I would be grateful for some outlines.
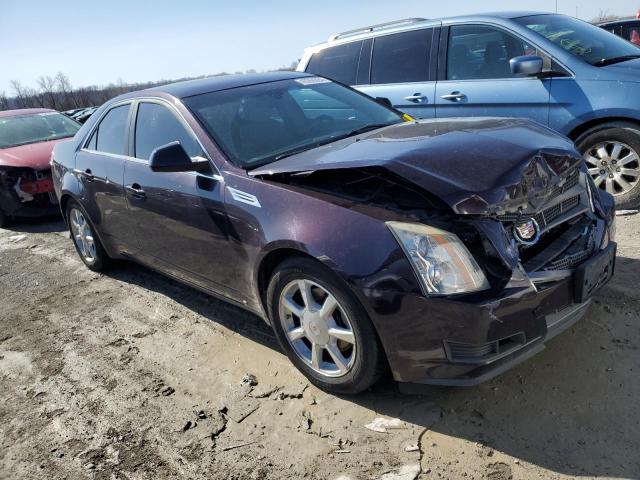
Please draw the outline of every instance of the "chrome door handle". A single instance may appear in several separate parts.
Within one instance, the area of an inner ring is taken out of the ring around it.
[[[134,184],[125,186],[125,190],[132,196],[138,198],[145,198],[146,194],[139,184],[135,183]]]
[[[441,96],[442,99],[457,102],[467,99],[467,97],[465,94],[456,91],[446,95]]]
[[[420,93],[414,93],[414,94],[403,98],[406,99],[404,100],[418,103],[424,103],[427,101],[427,97],[424,95]]]

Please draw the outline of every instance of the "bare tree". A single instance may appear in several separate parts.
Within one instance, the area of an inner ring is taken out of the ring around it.
[[[599,23],[619,20],[624,18],[626,17],[619,16],[614,14],[610,14],[608,10],[602,10],[601,8],[598,15],[591,20],[591,23]]]
[[[16,104],[18,108],[27,108],[26,101],[24,94],[24,88],[21,83],[17,80],[11,80],[10,83],[12,89],[14,93],[15,99]]]
[[[7,110],[10,108],[9,101],[5,93],[5,91],[1,91],[0,94],[0,110]]]
[[[56,95],[55,94],[56,82],[54,78],[50,76],[40,76],[37,80],[38,88],[43,100],[43,106],[54,109],[57,109]]]
[[[73,88],[69,79],[66,75],[61,72],[57,72],[55,79],[56,83],[56,88],[59,93],[61,97],[62,103],[61,109],[65,110],[73,108],[77,108],[79,106]]]

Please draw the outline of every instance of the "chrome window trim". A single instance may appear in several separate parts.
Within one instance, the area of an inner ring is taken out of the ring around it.
[[[184,116],[172,103],[163,98],[150,96],[131,98],[116,102],[103,112],[91,129],[81,144],[80,151],[88,153],[103,155],[114,158],[118,158],[139,163],[148,164],[148,160],[140,159],[127,155],[114,154],[90,149],[86,147],[95,131],[98,127],[108,112],[115,108],[128,104],[134,108],[135,117],[137,120],[137,109],[140,102],[155,103],[159,103],[168,106],[171,111],[178,116],[180,122],[183,123],[187,130],[197,142],[205,157],[199,157],[208,161],[214,173],[211,175],[205,175],[195,172],[182,172],[197,176],[198,175],[217,180],[222,181],[223,177],[204,146],[189,124]],[[135,145],[135,125],[129,124],[129,128],[133,127],[134,143]]]
[[[98,119],[91,128],[90,130],[81,143],[81,150],[106,154],[106,152],[101,152],[87,149],[86,147],[97,128],[107,114],[115,108],[126,105],[127,104],[131,105],[134,101],[131,99],[127,99],[125,100],[119,101],[109,106],[109,108],[102,112],[102,113]],[[109,154],[112,155],[118,155],[116,154]],[[129,121],[127,119],[127,124]]]

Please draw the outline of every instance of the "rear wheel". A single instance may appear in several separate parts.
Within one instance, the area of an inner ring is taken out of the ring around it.
[[[67,207],[67,221],[72,239],[75,247],[81,259],[90,270],[97,271],[101,271],[107,266],[109,259],[86,214],[76,202],[70,201]]]
[[[381,375],[386,365],[382,349],[376,333],[364,309],[346,285],[332,271],[315,261],[303,258],[295,258],[284,262],[278,267],[270,282],[268,290],[269,312],[278,341],[294,365],[314,384],[320,388],[333,393],[351,394],[358,393],[372,386]]]
[[[581,135],[576,142],[577,147],[582,154],[589,172],[598,187],[613,195],[618,208],[636,208],[640,203],[640,131],[636,125],[619,122],[604,124],[588,131]]]

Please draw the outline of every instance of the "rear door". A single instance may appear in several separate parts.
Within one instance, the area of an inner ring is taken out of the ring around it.
[[[548,125],[550,93],[550,79],[542,79],[535,77],[515,77],[510,70],[509,60],[517,56],[538,54],[538,49],[523,39],[497,26],[483,24],[453,25],[442,29],[440,58],[436,91],[436,118],[480,116],[507,117],[523,117],[532,119],[544,125]]]
[[[134,249],[135,245],[129,231],[130,225],[128,219],[123,187],[123,174],[125,158],[128,152],[128,124],[131,106],[130,101],[113,107],[104,114],[77,155],[76,160],[76,174],[80,180],[83,190],[82,204],[101,236],[102,241],[106,244],[107,249],[126,252]]]
[[[191,158],[206,156],[194,133],[173,107],[163,101],[145,100],[137,103],[132,124],[132,158],[126,160],[124,179],[125,190],[131,218],[131,227],[138,241],[138,255],[166,272],[220,293],[226,293],[222,271],[228,255],[227,221],[222,198],[223,190],[222,179],[212,171],[206,174],[191,172],[168,173],[151,171],[148,162],[153,150],[163,145],[178,140]]]
[[[373,41],[370,65],[370,79],[368,85],[361,85],[356,88],[373,97],[388,98],[393,106],[416,118],[433,118],[435,114],[435,99],[437,55],[437,34],[439,29],[433,28],[419,29],[375,37]]]

